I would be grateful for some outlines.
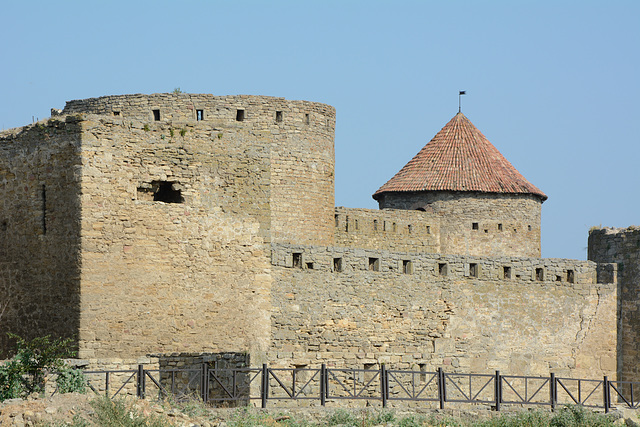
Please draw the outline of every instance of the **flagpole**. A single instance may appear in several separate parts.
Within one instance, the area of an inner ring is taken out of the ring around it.
[[[466,95],[466,91],[459,91],[459,111],[457,112],[461,113],[461,97],[462,95]]]

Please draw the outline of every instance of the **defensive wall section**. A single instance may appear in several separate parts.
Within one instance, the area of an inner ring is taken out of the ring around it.
[[[380,210],[395,209],[424,211],[440,218],[440,252],[480,256],[490,254],[498,256],[541,257],[540,239],[541,203],[540,197],[533,195],[503,194],[437,191],[439,192],[420,192],[386,193],[378,196]]]
[[[640,359],[640,227],[633,226],[626,228],[594,228],[589,232],[588,249],[588,259],[598,262],[616,263],[619,287],[618,306],[618,371],[619,379],[626,381],[640,381],[640,367],[638,363]]]
[[[320,246],[272,245],[273,276],[271,345],[267,359],[282,366],[313,367],[325,362],[329,366],[377,369],[382,362],[389,368],[430,370],[443,366],[452,371],[475,372],[491,372],[497,369],[518,374],[546,375],[550,372],[584,378],[614,377],[616,369],[616,298],[615,265],[597,265],[593,262],[569,260],[508,257],[490,258]]]
[[[0,136],[0,258],[5,292],[0,301],[9,303],[2,320],[0,338],[0,357],[6,350],[8,345],[6,332],[10,331],[26,338],[49,334],[70,338],[77,342],[80,317],[80,233],[79,199],[81,190],[80,125],[72,116],[64,120],[55,120],[2,132]]]

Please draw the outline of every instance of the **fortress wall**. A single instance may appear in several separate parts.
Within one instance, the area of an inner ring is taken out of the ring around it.
[[[337,207],[335,211],[335,246],[354,247],[369,249],[383,249],[398,252],[419,252],[434,253],[439,252],[440,244],[440,218],[432,213],[418,211],[396,210],[390,209],[380,210]]]
[[[626,381],[640,381],[640,231],[640,227],[633,226],[625,229],[617,228],[603,228],[593,229],[589,232],[588,249],[588,259],[598,262],[612,262],[618,264],[617,273],[619,288],[618,306],[619,310],[618,337],[618,374],[620,379]]]
[[[547,375],[551,372],[574,377],[600,378],[604,375],[615,376],[616,306],[616,284],[595,284],[596,263],[561,259],[503,258],[485,258],[403,253],[330,247],[313,247],[274,245],[272,252],[274,283],[272,289],[272,340],[268,359],[282,366],[320,365],[361,368],[386,364],[390,368],[434,369],[443,365],[447,371],[491,372],[497,369],[510,374]],[[302,253],[303,268],[292,267],[293,253]],[[370,257],[379,257],[379,271],[369,270]],[[342,271],[332,271],[334,258],[342,258]],[[413,268],[409,275],[402,272],[405,260],[411,260]],[[470,263],[478,266],[478,277],[470,277]],[[512,279],[504,279],[504,266],[511,266]],[[544,270],[543,281],[536,280],[538,267]],[[568,270],[574,271],[573,283],[566,280]],[[441,274],[441,264],[446,264],[446,276]]]
[[[172,137],[170,124],[147,124],[88,115],[82,125],[82,315],[80,329],[80,358],[135,357],[151,353],[195,352],[261,352],[268,347],[271,279],[259,219],[269,221],[268,202],[269,161],[263,143],[249,144],[248,133],[240,129],[217,128],[196,124],[175,129]],[[168,183],[173,195],[179,190],[183,201],[174,203],[155,200],[153,190],[158,181]]]
[[[6,356],[9,344],[5,332],[13,332],[27,339],[50,334],[56,337],[77,339],[80,307],[79,302],[79,219],[78,215],[80,190],[79,127],[71,116],[67,121],[53,119],[0,133],[0,260],[9,264],[3,270],[2,286],[5,292],[0,301],[9,303],[3,319],[0,337],[0,357]]]
[[[252,151],[259,148],[268,152],[271,169],[268,177],[270,210],[268,223],[260,218],[264,230],[270,230],[268,238],[275,242],[317,244],[329,244],[333,242],[335,109],[329,105],[304,101],[292,101],[281,98],[262,96],[216,96],[205,94],[161,94],[108,96],[68,102],[62,114],[81,113],[90,113],[116,117],[126,123],[133,121],[147,124],[152,127],[174,126],[176,134],[182,128],[210,127],[213,136],[220,134],[225,143],[228,139],[225,132],[215,133],[216,127],[234,133],[243,133],[244,150]],[[246,203],[252,203],[252,197],[242,199]],[[266,207],[258,207],[260,213],[267,212]],[[155,120],[154,111],[156,109],[159,120]]]
[[[502,256],[541,257],[540,236],[541,203],[538,197],[531,195],[441,192],[415,193],[384,193],[379,201],[381,209],[423,209],[441,216],[440,233],[440,253],[486,256]]]

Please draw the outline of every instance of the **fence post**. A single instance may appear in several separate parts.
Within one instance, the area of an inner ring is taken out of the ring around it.
[[[380,366],[380,381],[381,389],[382,407],[386,409],[387,401],[386,385],[385,382],[386,372],[384,363],[383,362]]]
[[[603,396],[605,414],[609,412],[610,403],[609,390],[609,383],[608,378],[605,374],[603,382]]]
[[[323,362],[323,364],[321,364],[320,377],[320,394],[321,406],[325,406],[326,401],[327,387],[327,377],[326,366]]]
[[[446,399],[445,392],[445,382],[444,373],[441,367],[439,367],[437,372],[438,378],[438,392],[440,405],[440,409],[444,409],[444,404]]]
[[[557,401],[556,386],[556,381],[555,374],[551,372],[550,377],[550,399],[551,411],[555,411]]]
[[[207,362],[203,362],[202,364],[201,379],[201,397],[203,402],[206,403],[208,400],[208,366]]]
[[[500,405],[502,396],[501,395],[501,380],[500,371],[496,369],[495,376],[494,385],[495,405],[496,411],[500,411]]]
[[[143,399],[144,399],[145,390],[144,389],[144,367],[143,363],[138,365],[137,380],[137,388],[136,393],[138,398]]]
[[[268,392],[269,392],[268,388],[269,384],[269,375],[268,370],[266,362],[264,365],[263,363],[262,374],[262,385],[261,389],[262,407],[263,409],[267,407]]]

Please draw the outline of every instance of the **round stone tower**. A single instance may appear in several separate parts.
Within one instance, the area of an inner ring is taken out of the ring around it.
[[[527,181],[489,141],[462,113],[457,113],[429,143],[392,178],[374,193],[373,198],[378,201],[380,209],[397,209],[420,210],[441,216],[440,248],[442,253],[487,256],[509,256],[540,257],[540,230],[541,204],[548,198],[542,191]]]

